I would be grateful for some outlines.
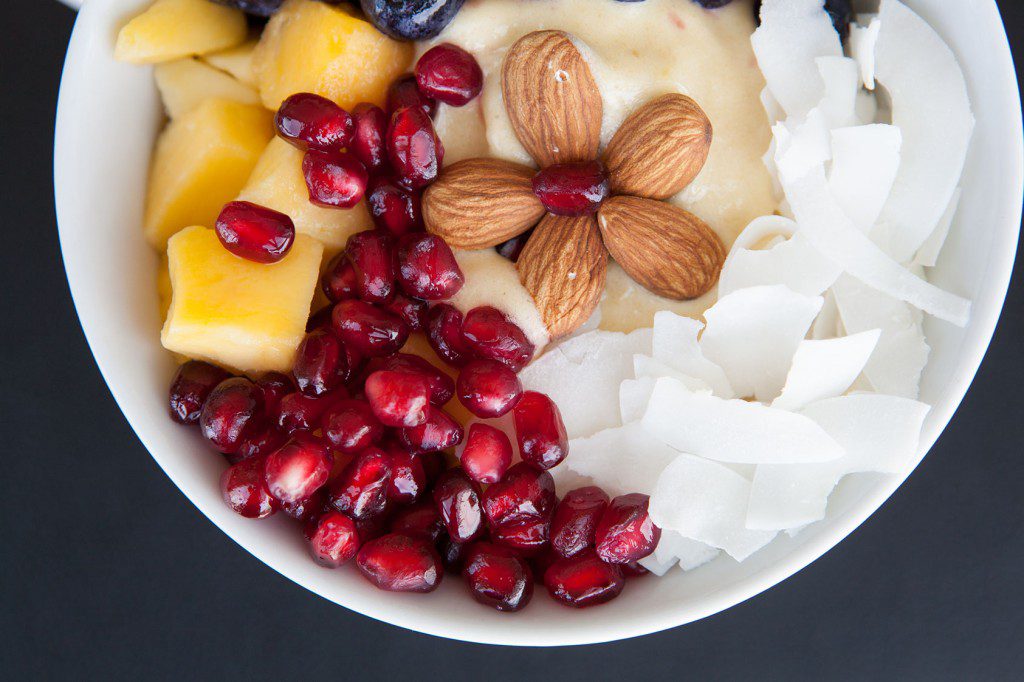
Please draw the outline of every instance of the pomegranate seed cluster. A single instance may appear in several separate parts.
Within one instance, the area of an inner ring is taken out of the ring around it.
[[[280,512],[300,521],[314,562],[331,569],[350,563],[380,590],[427,593],[437,588],[446,572],[461,575],[475,600],[500,611],[519,611],[531,601],[536,579],[561,603],[578,608],[605,602],[620,594],[627,578],[646,572],[635,562],[653,552],[661,533],[648,516],[648,497],[637,494],[611,498],[596,486],[572,490],[559,501],[550,471],[567,457],[568,439],[558,408],[547,395],[524,390],[518,376],[536,351],[523,330],[498,309],[484,305],[464,313],[447,302],[464,286],[464,275],[445,240],[423,232],[419,193],[438,176],[445,152],[430,120],[439,101],[461,107],[481,93],[482,73],[472,56],[453,45],[440,45],[424,53],[413,74],[398,79],[388,92],[388,111],[363,103],[349,113],[329,100],[305,92],[286,99],[276,117],[278,135],[304,151],[303,170],[312,204],[349,209],[365,197],[377,228],[351,236],[346,247],[324,270],[320,289],[331,303],[311,316],[290,375],[272,373],[253,380],[195,360],[181,366],[170,386],[169,405],[173,420],[194,425],[230,465],[221,478],[222,498],[238,515],[261,519]],[[233,254],[262,264],[280,261],[294,242],[295,227],[287,216],[253,204],[235,202],[226,206],[216,227],[221,241]],[[515,441],[495,424],[479,421],[465,428],[446,408],[455,400],[481,421],[511,416]],[[588,201],[600,202],[601,169],[569,176]],[[401,351],[414,333],[423,334],[446,368]],[[570,212],[585,208],[572,193],[561,195],[560,179],[553,177],[543,190]]]

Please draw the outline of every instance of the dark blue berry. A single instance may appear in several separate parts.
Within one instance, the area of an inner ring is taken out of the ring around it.
[[[434,38],[451,22],[463,5],[465,0],[361,0],[362,9],[370,21],[382,32],[396,39],[413,40],[422,40]]]
[[[283,4],[284,0],[213,0],[218,4],[224,5],[240,9],[253,16],[268,17],[274,14]]]
[[[824,5],[826,12],[830,15],[833,25],[843,41],[849,37],[850,31],[850,24],[852,17],[852,9],[850,0],[826,0]]]
[[[733,0],[692,0],[706,9],[715,9],[723,7],[731,3]]]

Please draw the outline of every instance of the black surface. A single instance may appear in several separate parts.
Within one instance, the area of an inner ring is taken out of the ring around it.
[[[53,214],[51,172],[52,122],[63,53],[74,15],[51,0],[6,2],[0,45],[2,92],[0,197],[4,238],[0,248],[2,312],[0,416],[3,432],[0,567],[0,679],[27,679],[431,679],[828,679],[1020,679],[1024,665],[1024,533],[1021,392],[1024,370],[1020,357],[1024,296],[1018,275],[989,355],[957,416],[922,466],[885,506],[847,540],[797,576],[728,612],[676,630],[609,645],[553,650],[502,649],[451,642],[410,633],[348,612],[298,587],[247,554],[203,517],[165,477],[134,436],[106,389],[80,331],[63,275]],[[1024,8],[1010,1],[1002,3],[1015,47],[1022,47]]]

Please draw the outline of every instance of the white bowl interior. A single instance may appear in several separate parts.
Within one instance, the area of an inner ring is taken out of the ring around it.
[[[783,537],[741,565],[723,557],[697,571],[632,582],[622,598],[600,608],[579,612],[561,608],[542,595],[525,612],[509,617],[474,604],[459,581],[448,580],[430,596],[396,595],[377,591],[350,569],[327,571],[311,562],[293,521],[281,517],[258,523],[235,516],[221,501],[217,482],[225,463],[202,443],[195,431],[177,426],[166,417],[166,387],[175,365],[159,344],[160,317],[155,283],[157,256],[144,241],[140,227],[149,156],[162,117],[150,70],[114,62],[111,49],[118,27],[149,0],[90,0],[81,14],[69,48],[57,119],[55,180],[61,243],[70,285],[86,336],[110,389],[140,439],[179,488],[224,532],[272,568],[317,594],[356,611],[404,627],[440,636],[498,644],[549,645],[601,642],[653,632],[708,616],[746,599],[792,575],[840,541],[874,511],[908,475],[849,477],[833,495],[827,517],[795,538]],[[963,202],[946,250],[931,280],[975,301],[971,323],[965,330],[929,320],[926,331],[934,352],[923,381],[922,398],[935,406],[926,423],[920,456],[926,453],[954,412],[975,373],[992,334],[1009,280],[1020,222],[1022,161],[1020,106],[1012,60],[995,3],[991,0],[906,0],[949,41],[965,69],[978,124],[964,178]]]

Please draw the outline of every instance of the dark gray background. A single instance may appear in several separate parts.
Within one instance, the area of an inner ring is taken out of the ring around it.
[[[706,679],[1020,679],[1024,672],[1024,533],[1021,395],[1024,290],[1015,285],[987,359],[956,417],[922,466],[882,509],[843,543],[801,573],[749,602],[684,628],[619,643],[571,649],[506,649],[456,643],[407,632],[346,611],[296,586],[243,551],[202,516],[165,477],[134,435],[112,400],[90,356],[69,296],[58,249],[51,181],[52,128],[59,77],[73,14],[51,0],[5,2],[0,34],[0,127],[0,200],[2,204],[0,356],[0,417],[3,453],[0,468],[0,678],[9,679],[389,679]],[[1022,48],[1024,6],[1001,1],[1015,48]]]

